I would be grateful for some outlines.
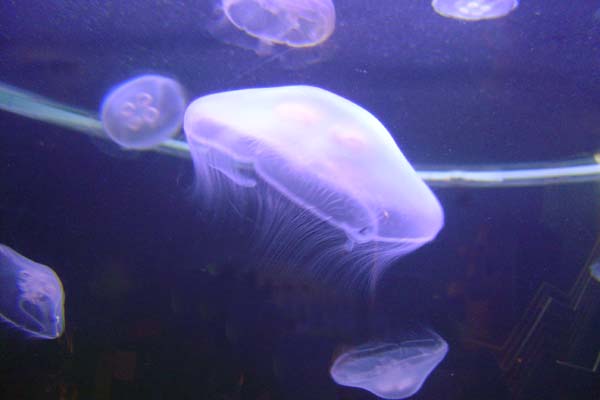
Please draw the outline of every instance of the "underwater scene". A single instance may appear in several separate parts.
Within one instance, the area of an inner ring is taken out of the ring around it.
[[[438,400],[600,400],[600,1],[536,0],[5,0],[0,2],[0,400],[287,400],[433,399]]]

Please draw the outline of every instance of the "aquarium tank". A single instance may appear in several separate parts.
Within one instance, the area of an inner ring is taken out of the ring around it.
[[[5,0],[0,2],[0,400],[357,400],[361,399],[467,400],[600,400],[600,0],[535,0]]]

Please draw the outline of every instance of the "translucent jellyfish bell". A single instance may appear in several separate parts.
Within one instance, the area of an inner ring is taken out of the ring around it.
[[[419,337],[410,338],[397,342],[379,342],[369,343],[352,348],[344,353],[336,359],[330,370],[330,375],[335,382],[341,385],[365,389],[382,398],[389,399],[403,399],[409,397],[418,392],[429,375],[444,358],[448,351],[448,345],[440,336],[430,330]]]
[[[335,9],[331,0],[217,0],[217,9],[224,15],[224,19],[214,26],[209,28],[213,34],[226,42],[230,42],[245,47],[251,47],[260,52],[266,52],[260,49],[258,45],[252,45],[250,40],[245,40],[242,36],[248,36],[256,40],[264,47],[268,47],[274,44],[283,45],[294,48],[310,47],[315,46],[327,40],[334,31],[335,23]]]
[[[47,339],[53,339],[58,337],[64,332],[64,294],[62,284],[55,272],[49,267],[35,262],[21,255],[4,245],[0,245],[0,317],[12,325],[29,333],[35,337]]]
[[[184,128],[204,195],[220,190],[212,171],[217,171],[240,187],[253,187],[260,181],[319,220],[332,226],[346,238],[346,250],[351,251],[355,244],[377,244],[377,248],[361,247],[368,253],[377,252],[381,267],[386,264],[387,256],[393,258],[414,250],[434,238],[443,225],[443,211],[437,199],[411,167],[384,126],[371,114],[354,103],[323,89],[307,86],[284,87],[242,90],[209,95],[195,100],[185,112]],[[285,207],[271,207],[269,219],[294,219],[287,232],[301,228],[306,218],[290,218]]]
[[[100,117],[106,132],[111,139],[123,147],[133,149],[144,149],[156,146],[175,135],[180,131],[186,104],[184,92],[180,84],[173,79],[157,75],[144,75],[132,79],[121,84],[111,91],[104,99],[101,108]]]
[[[432,0],[432,8],[439,14],[445,17],[473,21],[500,18],[505,16],[518,7],[519,0]]]
[[[600,259],[595,259],[589,266],[590,276],[591,274],[592,278],[599,282],[600,282]]]

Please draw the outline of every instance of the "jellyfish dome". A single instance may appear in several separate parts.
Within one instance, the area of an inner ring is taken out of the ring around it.
[[[596,259],[590,264],[589,269],[591,277],[595,280],[599,282],[600,282],[600,259]]]
[[[219,191],[222,186],[215,184],[215,178],[225,177],[238,188],[253,188],[259,198],[273,191],[281,199],[296,206],[295,212],[289,207],[273,207],[273,200],[261,204],[270,204],[270,209],[260,214],[269,216],[265,229],[276,226],[288,233],[279,237],[290,237],[289,233],[307,228],[308,215],[327,225],[344,238],[345,253],[363,256],[376,253],[381,265],[388,264],[385,260],[405,254],[421,246],[434,238],[443,225],[443,211],[437,199],[415,172],[383,125],[371,114],[356,104],[323,89],[307,86],[282,87],[240,90],[204,96],[194,101],[185,112],[184,128],[193,158],[197,175],[205,196]],[[323,230],[312,227],[301,236],[303,245],[308,241],[323,243]],[[285,246],[293,246],[295,241],[288,241]],[[288,224],[280,221],[291,220]]]
[[[333,380],[340,385],[365,389],[384,399],[403,399],[411,396],[418,392],[430,374],[444,358],[448,351],[448,345],[436,332],[428,331],[420,337],[411,338],[411,340],[371,342],[354,347],[337,357],[330,370],[330,374]]]
[[[109,92],[103,101],[100,113],[100,117],[106,132],[111,139],[122,147],[132,149],[145,149],[154,147],[178,133],[181,127],[186,103],[183,89],[178,82],[170,78],[157,75],[143,75],[124,82]]]
[[[208,23],[207,28],[210,33],[221,41],[253,50],[260,55],[271,54],[274,44],[294,49],[305,49],[317,46],[328,40],[335,30],[335,10],[332,0],[215,0],[215,14],[214,21]]]
[[[504,17],[518,7],[519,0],[432,0],[432,6],[435,12],[445,17],[471,21],[475,21],[489,19],[494,19]]]
[[[0,319],[19,329],[28,333],[37,338],[52,339],[59,337],[64,331],[64,294],[61,281],[52,269],[44,265],[34,262],[6,246],[0,244]]]

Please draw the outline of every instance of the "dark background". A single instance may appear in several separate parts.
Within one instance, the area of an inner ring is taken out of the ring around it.
[[[592,256],[600,222],[598,184],[505,189],[440,189],[435,191],[446,211],[446,226],[434,242],[397,262],[385,275],[373,298],[345,293],[293,275],[276,275],[242,267],[248,262],[238,251],[248,239],[243,233],[217,226],[197,205],[191,189],[193,174],[191,162],[148,153],[130,154],[76,133],[4,113],[0,115],[0,241],[30,258],[53,267],[64,283],[67,331],[58,341],[27,340],[15,330],[0,330],[0,399],[370,399],[368,392],[336,386],[327,374],[334,357],[347,347],[392,330],[429,326],[448,341],[450,353],[432,374],[415,399],[597,399],[600,395],[598,371],[592,371],[600,346],[599,285],[588,278],[585,263]],[[298,56],[289,52],[270,58],[217,41],[205,31],[212,3],[185,1],[37,1],[0,3],[0,80],[77,107],[95,111],[109,88],[139,73],[156,72],[174,76],[187,88],[190,98],[227,89],[303,83],[324,87],[364,106],[386,125],[409,160],[417,164],[460,164],[563,160],[597,152],[600,140],[600,20],[597,1],[525,0],[511,16],[498,20],[471,24],[443,18],[433,12],[428,1],[336,1],[337,31],[318,52]]]

